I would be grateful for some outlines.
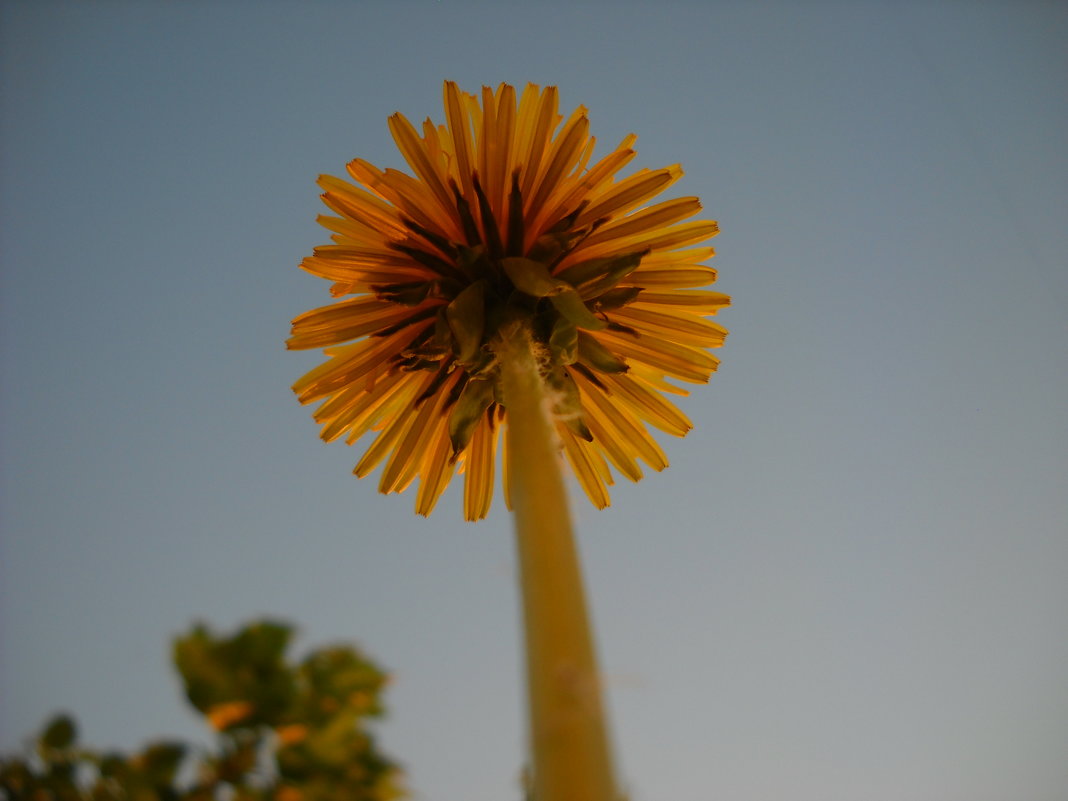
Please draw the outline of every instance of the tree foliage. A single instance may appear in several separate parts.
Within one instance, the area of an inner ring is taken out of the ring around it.
[[[219,637],[201,624],[173,643],[173,660],[184,684],[186,697],[216,734],[210,750],[170,740],[153,741],[137,753],[100,752],[80,745],[75,719],[62,713],[47,723],[25,754],[0,758],[0,800],[9,801],[389,801],[403,797],[400,768],[379,752],[366,724],[384,712],[379,697],[388,677],[354,648],[339,646],[316,649],[295,665],[285,659],[294,630],[283,623],[264,621],[246,626],[230,637]]]

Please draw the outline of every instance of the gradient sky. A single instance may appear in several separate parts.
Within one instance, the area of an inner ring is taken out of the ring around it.
[[[607,146],[638,133],[636,167],[682,163],[687,173],[672,194],[697,194],[722,228],[714,264],[736,304],[719,318],[731,329],[720,372],[681,404],[697,426],[687,439],[663,441],[673,466],[634,485],[618,482],[608,511],[574,503],[624,780],[633,801],[1064,801],[1068,780],[1068,225],[1068,7],[1062,2],[637,3],[301,2],[7,2],[0,4],[0,197],[3,539],[0,554],[0,750],[9,751],[59,708],[76,714],[87,743],[132,748],[157,735],[206,739],[169,668],[169,640],[199,619],[226,630],[265,614],[300,626],[299,651],[334,641],[358,643],[393,674],[381,746],[405,765],[418,801],[516,800],[524,730],[511,523],[499,500],[486,523],[463,524],[457,482],[428,521],[412,513],[413,495],[384,497],[349,474],[362,450],[326,444],[288,386],[319,357],[282,348],[292,316],[327,301],[327,285],[295,267],[327,235],[314,221],[321,208],[314,180],[355,158],[402,168],[385,123],[390,112],[441,120],[441,82],[558,84],[564,109],[587,105],[593,133]]]

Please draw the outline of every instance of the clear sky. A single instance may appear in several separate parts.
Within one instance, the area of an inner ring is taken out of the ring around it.
[[[295,267],[325,236],[315,178],[356,158],[403,168],[385,125],[390,112],[441,120],[441,82],[558,84],[565,111],[583,103],[603,144],[638,133],[637,167],[681,163],[687,173],[672,193],[699,195],[722,228],[714,263],[735,305],[719,318],[731,329],[720,372],[682,404],[697,426],[687,439],[664,441],[672,466],[634,486],[621,479],[604,513],[574,499],[623,777],[633,801],[1063,801],[1068,783],[1068,179],[1068,7],[1062,2],[635,3],[303,2],[7,2],[0,4],[0,202],[3,540],[0,555],[0,750],[10,750],[57,708],[75,713],[88,743],[132,748],[155,735],[205,738],[169,670],[168,641],[199,618],[223,630],[266,614],[301,626],[298,650],[338,640],[359,643],[394,675],[381,745],[405,765],[419,801],[513,800],[523,751],[522,686],[511,524],[499,499],[486,523],[463,524],[457,484],[428,521],[413,515],[411,495],[384,497],[349,473],[362,450],[325,444],[288,386],[319,357],[282,348],[292,316],[327,301],[327,285]]]

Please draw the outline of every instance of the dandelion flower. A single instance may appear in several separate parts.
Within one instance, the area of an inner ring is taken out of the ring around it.
[[[556,88],[528,85],[519,97],[507,83],[472,96],[444,83],[445,125],[426,120],[420,132],[398,113],[388,126],[412,173],[377,168],[358,158],[347,166],[354,183],[323,175],[323,201],[336,215],[319,218],[334,239],[302,262],[303,269],[331,281],[336,302],[296,317],[288,344],[291,349],[324,348],[329,359],[293,385],[302,403],[320,402],[314,414],[326,441],[376,435],[354,471],[361,478],[382,465],[379,490],[401,492],[419,478],[416,511],[429,514],[454,474],[464,473],[464,513],[469,520],[486,516],[492,496],[498,440],[504,429],[505,487],[515,518],[525,637],[533,797],[541,801],[616,801],[618,797],[595,650],[561,471],[561,450],[593,505],[607,507],[614,470],[633,481],[642,478],[642,465],[661,471],[668,461],[647,427],[682,437],[692,425],[664,394],[688,394],[674,382],[705,383],[718,364],[708,350],[722,344],[727,331],[708,318],[730,302],[726,295],[702,289],[716,279],[705,242],[718,232],[715,222],[691,220],[702,207],[694,196],[651,202],[683,174],[678,165],[616,177],[635,155],[633,134],[597,161],[584,107],[562,118]]]
[[[647,427],[682,437],[692,424],[663,394],[688,394],[673,382],[706,383],[718,362],[708,350],[722,344],[727,330],[707,318],[729,303],[728,296],[701,288],[715,281],[715,271],[702,263],[714,254],[704,243],[717,233],[716,222],[691,220],[702,207],[694,196],[649,203],[683,175],[678,165],[616,177],[635,155],[633,134],[597,161],[585,107],[578,107],[566,120],[559,114],[557,88],[528,85],[520,95],[507,83],[472,96],[444,83],[445,125],[426,120],[419,131],[399,112],[388,119],[390,131],[411,171],[381,170],[358,158],[346,166],[354,182],[321,176],[322,199],[333,215],[319,217],[334,239],[302,261],[302,269],[330,281],[336,302],[300,315],[293,322],[289,349],[323,349],[329,359],[296,382],[294,389],[302,403],[320,402],[313,415],[326,442],[343,437],[351,444],[372,431],[376,435],[353,472],[362,478],[384,463],[378,487],[384,493],[403,491],[418,477],[417,512],[428,515],[455,473],[464,473],[464,517],[484,518],[491,503],[499,431],[510,422],[500,383],[502,332],[517,324],[529,334],[550,397],[558,442],[587,496],[599,509],[608,505],[614,469],[630,480],[640,479],[644,465],[659,472],[669,463]]]

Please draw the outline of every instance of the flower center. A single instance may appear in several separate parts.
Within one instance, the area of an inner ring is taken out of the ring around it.
[[[595,374],[626,372],[627,364],[601,346],[589,332],[606,329],[638,335],[633,329],[610,321],[605,313],[634,301],[642,288],[617,285],[639,265],[646,251],[576,262],[560,270],[560,265],[605,219],[576,228],[574,223],[586,206],[584,202],[541,232],[528,248],[523,248],[526,231],[518,172],[513,172],[503,233],[475,173],[472,178],[478,206],[473,210],[453,181],[451,187],[465,242],[452,241],[408,218],[403,220],[411,235],[390,245],[430,272],[427,279],[372,287],[379,300],[412,307],[411,315],[374,335],[387,336],[412,326],[414,336],[392,359],[392,370],[437,371],[434,380],[416,400],[417,405],[434,396],[457,369],[463,371],[444,402],[451,409],[450,426],[455,454],[464,448],[479,419],[499,398],[495,340],[504,325],[523,324],[543,355],[542,374],[557,399],[558,416],[585,440],[592,438],[582,419],[578,390],[570,371],[577,371],[597,386],[603,386]]]

